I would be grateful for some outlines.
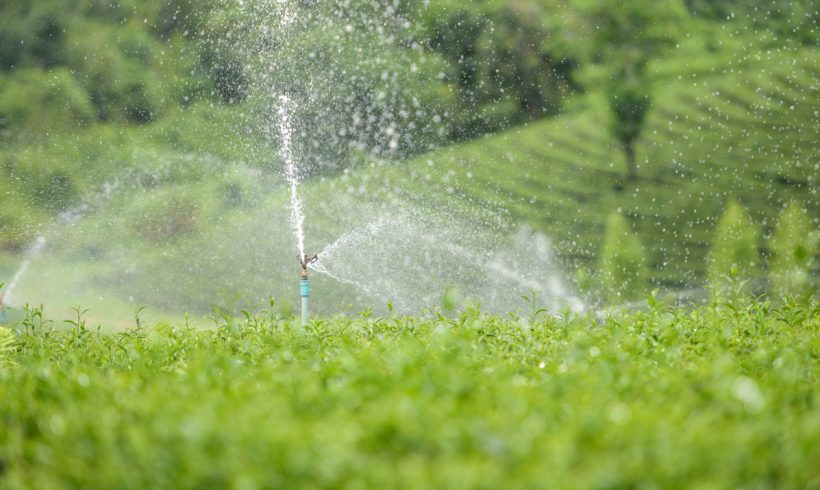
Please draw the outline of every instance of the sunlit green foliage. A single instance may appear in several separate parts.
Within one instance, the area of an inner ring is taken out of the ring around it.
[[[770,244],[772,256],[770,263],[770,274],[773,293],[780,295],[790,295],[802,297],[812,294],[813,287],[811,275],[814,271],[816,258],[820,253],[820,233],[813,227],[810,219],[806,212],[798,202],[792,202],[783,212],[780,217]]]
[[[588,56],[601,63],[608,64],[614,68],[613,75],[618,78],[634,79],[640,77],[650,61],[675,44],[678,37],[682,35],[687,16],[683,3],[679,0],[663,0],[659,1],[645,0],[575,0],[575,4],[582,15],[588,17],[589,28],[592,34],[585,44],[577,47],[578,50],[587,50]]]
[[[68,132],[87,126],[90,120],[107,123],[148,123],[167,110],[169,101],[180,103],[182,97],[173,97],[179,88],[202,82],[199,71],[192,70],[188,61],[174,58],[187,48],[187,57],[197,63],[198,47],[186,38],[209,10],[207,5],[196,7],[189,0],[165,0],[161,2],[138,0],[120,2],[40,0],[31,3],[14,0],[0,5],[0,76],[9,81],[0,85],[0,100],[17,100],[17,105],[0,104],[0,130],[25,131],[42,135],[57,130]],[[88,104],[94,108],[93,118],[88,117]],[[51,82],[48,93],[44,82]]]
[[[41,135],[46,135],[55,131],[75,131],[80,128],[87,127],[95,118],[94,109],[84,89],[66,68],[56,68],[48,71],[38,68],[18,69],[13,75],[0,73],[0,130],[9,129]]]
[[[449,318],[361,318],[318,321],[301,332],[291,321],[262,312],[245,320],[221,319],[214,331],[167,325],[103,335],[85,325],[81,314],[59,329],[33,311],[17,331],[0,372],[0,486],[8,489],[71,487],[111,488],[210,487],[547,488],[656,487],[741,488],[756,487],[803,488],[818,477],[816,462],[820,459],[820,420],[816,331],[820,328],[818,304],[789,304],[773,310],[768,304],[736,303],[686,310],[655,306],[646,311],[603,318],[530,316],[498,318],[471,311]]]
[[[635,144],[643,128],[647,113],[651,105],[651,98],[648,87],[643,86],[638,82],[617,81],[611,84],[608,91],[609,106],[611,114],[610,129],[612,134],[616,137],[624,151],[627,162],[627,176],[629,180],[634,181],[639,177],[635,152]]]
[[[710,257],[709,276],[713,284],[724,284],[728,281],[736,282],[745,281],[756,278],[760,272],[760,260],[759,256],[760,238],[757,228],[742,205],[735,200],[731,200],[727,205],[724,213],[715,227]]]
[[[566,5],[561,1],[517,2],[485,1],[476,2],[445,1],[431,3],[428,9],[421,10],[423,33],[432,49],[447,60],[446,79],[457,90],[457,103],[451,110],[451,135],[456,139],[466,139],[559,112],[566,97],[579,88],[571,76],[578,63],[578,50],[566,50],[565,38],[557,20],[559,16],[568,18]]]
[[[686,21],[685,9],[679,0],[617,0],[593,1],[577,0],[591,36],[589,42],[578,47],[579,52],[585,53],[588,61],[605,66],[607,74],[604,82],[612,120],[610,127],[611,132],[620,143],[626,157],[627,175],[630,180],[636,180],[639,175],[637,166],[635,145],[640,135],[652,101],[651,78],[647,72],[648,64],[676,42],[681,33],[681,24]]]
[[[396,178],[402,187],[424,192],[428,200],[451,206],[453,200],[441,199],[455,183],[466,209],[478,203],[508,210],[514,220],[527,223],[553,238],[560,257],[573,268],[595,272],[608,214],[615,209],[622,209],[646,248],[650,284],[668,289],[698,287],[708,282],[709,254],[714,237],[714,225],[725,210],[726,193],[737,196],[769,234],[779,214],[791,200],[799,200],[811,216],[820,215],[817,172],[809,162],[820,160],[820,148],[809,136],[815,126],[814,112],[820,110],[814,88],[818,61],[816,50],[778,51],[767,52],[765,61],[756,61],[756,54],[734,59],[690,57],[684,64],[699,67],[690,75],[696,82],[677,80],[683,60],[672,59],[654,66],[651,71],[664,74],[664,83],[657,85],[653,110],[647,116],[645,131],[637,143],[640,154],[641,179],[631,182],[625,178],[622,152],[607,127],[609,117],[604,94],[589,101],[590,106],[576,112],[413,159]],[[437,169],[426,182],[401,176],[427,173],[428,161],[434,161]]]
[[[632,230],[629,224],[619,211],[614,211],[609,214],[606,224],[606,229],[599,257],[599,265],[601,288],[604,295],[608,301],[614,303],[627,301],[643,295],[646,288],[646,261],[644,249],[639,238]]]
[[[15,335],[12,330],[4,326],[0,326],[0,370],[8,369],[12,362],[10,358],[14,353],[14,347]],[[0,323],[5,323],[5,307],[0,302]],[[0,283],[0,288],[3,286]]]
[[[28,195],[14,188],[14,184],[6,179],[0,182],[0,223],[0,248],[8,252],[19,252],[35,237],[36,227],[32,224],[43,222],[49,217],[43,210],[33,209],[27,205]],[[5,172],[0,171],[0,175],[8,176]]]
[[[705,281],[710,234],[727,190],[741,199],[768,235],[783,204],[799,198],[811,216],[817,212],[817,178],[811,164],[819,153],[810,135],[816,121],[817,54],[805,34],[816,33],[816,13],[810,2],[684,1],[691,15],[681,10],[681,2],[592,2],[584,0],[519,0],[470,2],[434,2],[425,10],[401,1],[401,15],[413,20],[406,38],[420,41],[415,75],[400,61],[387,70],[420,98],[416,123],[439,115],[445,136],[419,130],[397,143],[402,157],[445,143],[556,113],[562,103],[570,114],[408,162],[401,172],[411,174],[432,160],[448,182],[415,182],[401,187],[446,196],[452,189],[472,203],[489,203],[554,238],[561,259],[573,267],[595,268],[608,212],[622,207],[646,247],[650,284],[672,287],[699,285]],[[92,196],[106,182],[127,170],[189,153],[205,153],[276,169],[275,158],[248,154],[254,143],[241,139],[233,129],[247,127],[247,113],[270,110],[268,105],[248,107],[245,90],[253,81],[235,52],[202,41],[228,38],[235,21],[213,6],[232,2],[197,2],[190,0],[10,0],[0,3],[0,249],[18,254],[49,219]],[[380,51],[362,35],[349,45],[337,46],[341,25],[334,22],[333,30],[306,32],[303,42],[291,44],[302,53],[312,50],[357,79],[332,83],[359,106],[373,106],[371,98],[392,83],[366,63]],[[624,183],[619,146],[626,140],[638,156],[641,180]],[[392,2],[299,2],[299,8],[373,9]],[[338,134],[318,134],[324,153],[347,165],[348,148],[336,155]],[[175,229],[157,218],[149,228],[161,238]],[[647,78],[635,86],[615,86],[631,72]],[[315,122],[330,117],[325,109],[305,116]],[[623,107],[607,104],[624,88]],[[220,196],[237,203],[237,194],[222,189]],[[607,135],[607,118],[616,122]],[[391,34],[405,30],[390,24]],[[135,234],[141,241],[153,233]]]
[[[745,24],[753,26],[759,32],[767,32],[773,41],[792,40],[808,45],[817,45],[820,40],[820,32],[817,27],[820,22],[820,13],[814,0],[685,0],[688,9],[696,15],[715,20],[728,22],[735,28],[741,27]]]
[[[159,100],[162,89],[157,74],[149,69],[160,49],[158,42],[134,27],[115,28],[107,26],[88,25],[78,29],[71,35],[75,43],[69,56],[70,66],[76,70],[76,77],[85,88],[96,111],[97,120],[101,122],[120,121],[143,123],[152,121],[161,110]]]

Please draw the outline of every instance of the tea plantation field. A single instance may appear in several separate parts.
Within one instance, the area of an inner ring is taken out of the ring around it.
[[[815,136],[818,119],[818,52],[809,49],[792,53],[769,54],[765,59],[718,66],[698,77],[665,80],[659,89],[638,149],[640,179],[635,182],[626,181],[623,153],[607,131],[605,104],[593,95],[574,112],[417,158],[396,170],[398,187],[414,189],[429,203],[441,200],[441,207],[452,208],[453,193],[469,208],[495,206],[508,210],[514,219],[539,229],[555,240],[556,250],[569,268],[595,267],[608,213],[616,209],[626,216],[646,247],[651,283],[668,288],[702,286],[715,223],[730,198],[735,198],[748,209],[756,226],[767,236],[782,209],[791,201],[798,202],[814,216],[820,216],[818,171],[820,158]]]
[[[549,316],[539,311],[496,317],[472,310],[450,318],[431,313],[417,317],[361,317],[320,320],[301,330],[291,320],[263,310],[242,319],[222,318],[210,329],[181,325],[140,326],[115,334],[100,333],[79,318],[63,324],[49,323],[35,310],[23,323],[0,330],[0,488],[820,488],[820,303],[778,305],[742,300],[684,310],[651,303],[644,311],[581,316]]]

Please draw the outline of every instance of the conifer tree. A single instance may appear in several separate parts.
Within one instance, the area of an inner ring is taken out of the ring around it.
[[[736,201],[732,200],[728,204],[723,215],[719,220],[715,229],[709,263],[709,277],[711,284],[720,287],[732,282],[750,280],[759,274],[760,267],[758,250],[759,234],[757,229],[745,209]]]
[[[789,295],[799,297],[805,297],[811,294],[812,289],[811,280],[811,273],[819,247],[817,232],[813,232],[811,221],[805,210],[797,202],[792,202],[782,213],[779,219],[770,243],[772,255],[770,263],[770,276],[772,293],[776,295]]]
[[[646,283],[646,264],[644,248],[639,238],[632,230],[625,218],[618,211],[614,211],[608,216],[604,240],[599,257],[599,266],[601,274],[601,283],[604,296],[609,302],[621,302],[636,299],[643,294]]]

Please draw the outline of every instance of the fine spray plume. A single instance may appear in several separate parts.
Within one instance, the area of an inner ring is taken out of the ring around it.
[[[504,207],[460,198],[463,189],[476,185],[469,167],[442,166],[434,146],[437,136],[448,130],[446,113],[421,95],[397,67],[418,66],[418,76],[435,80],[440,68],[423,64],[426,55],[394,2],[315,2],[246,0],[225,3],[225,32],[205,34],[200,41],[214,53],[228,53],[247,76],[240,81],[246,97],[231,109],[239,121],[230,127],[239,157],[233,160],[203,152],[134,150],[132,168],[99,184],[100,197],[72,219],[58,220],[42,230],[6,291],[6,305],[47,304],[53,310],[81,304],[95,314],[116,301],[126,313],[145,306],[159,317],[178,318],[187,313],[205,318],[216,309],[233,315],[273,297],[283,313],[297,309],[293,255],[298,256],[303,323],[311,315],[355,314],[366,309],[381,313],[416,314],[443,307],[461,308],[479,304],[484,312],[505,313],[532,306],[524,297],[535,291],[539,309],[580,311],[586,307],[565,278],[549,237],[519,224]],[[134,315],[117,313],[122,316],[115,325],[129,325]]]
[[[302,202],[298,192],[299,182],[299,173],[292,149],[292,143],[293,128],[291,120],[291,110],[293,106],[288,97],[283,95],[279,97],[279,122],[278,127],[280,143],[279,152],[280,158],[284,162],[285,176],[289,189],[290,205],[290,222],[298,251],[297,259],[301,266],[300,294],[301,298],[301,326],[307,326],[309,315],[309,307],[310,281],[308,277],[308,266],[318,260],[318,256],[309,257],[304,251],[304,216]]]
[[[277,119],[271,125],[289,196],[289,220],[301,267],[302,318],[305,325],[310,287],[308,268],[321,275],[324,297],[359,307],[378,307],[390,302],[400,311],[411,312],[440,305],[445,296],[458,296],[464,304],[479,300],[486,309],[502,311],[514,308],[529,291],[536,291],[549,308],[583,309],[583,304],[556,275],[557,266],[545,236],[516,227],[499,214],[485,216],[481,224],[457,211],[447,198],[453,187],[444,192],[413,188],[413,181],[431,176],[411,175],[409,181],[353,170],[347,160],[352,155],[343,149],[353,147],[379,167],[402,156],[399,149],[420,146],[426,132],[440,131],[441,119],[432,108],[420,107],[416,94],[404,88],[385,59],[385,52],[402,57],[396,38],[383,28],[391,24],[407,26],[398,13],[390,9],[370,12],[338,6],[325,18],[316,13],[321,9],[284,1],[278,2],[269,21],[261,11],[249,6],[262,40],[251,45],[276,45],[276,50],[259,50],[256,65],[263,67],[257,94],[273,93]],[[310,206],[312,237],[330,242],[320,254],[309,257],[305,252],[305,205],[301,193],[314,197],[321,194],[321,200]],[[355,82],[369,76],[378,79],[381,87],[362,107],[351,106],[348,92],[337,87],[349,87],[349,93],[369,93]],[[323,33],[340,32],[342,44],[302,46],[298,32],[312,29]],[[334,60],[349,57],[352,48],[355,59],[362,59],[359,77]],[[370,56],[359,54],[366,36],[376,41]],[[422,114],[422,119],[402,123],[408,114]],[[339,19],[353,18],[356,22],[339,25]],[[317,191],[325,177],[331,182]],[[525,254],[530,257],[526,265],[519,258]],[[342,169],[341,178],[330,179]],[[277,26],[278,32],[269,31],[271,25]]]

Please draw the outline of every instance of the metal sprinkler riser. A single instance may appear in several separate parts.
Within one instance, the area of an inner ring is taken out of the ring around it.
[[[318,261],[318,254],[311,257],[304,255],[304,257],[297,256],[297,259],[302,269],[301,273],[300,290],[302,311],[301,309],[301,323],[303,327],[307,325],[309,317],[309,306],[310,282],[308,275],[308,266]]]

